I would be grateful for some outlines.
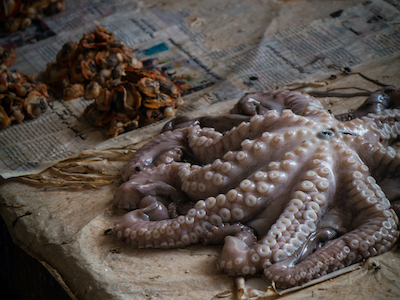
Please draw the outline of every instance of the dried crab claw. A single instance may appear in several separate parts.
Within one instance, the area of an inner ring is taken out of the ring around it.
[[[94,60],[91,58],[86,59],[88,60],[81,61],[81,68],[83,77],[88,80],[92,80],[96,75],[98,73],[98,69],[96,64]]]
[[[102,59],[101,64],[102,68],[105,69],[115,68],[116,67],[123,62],[123,56],[121,53],[120,49],[117,49],[120,51],[107,51],[107,55]]]
[[[161,81],[166,80],[164,81],[168,81],[167,79],[156,72],[151,70],[143,69],[138,69],[131,67],[127,67],[125,71],[126,75],[126,79],[133,82],[137,82],[144,77],[147,77],[156,80]]]
[[[172,82],[167,80],[160,80],[160,89],[161,93],[170,94],[168,95],[176,96],[180,95],[180,90],[178,86]]]
[[[86,107],[84,111],[84,115],[87,117],[91,124],[92,124],[95,126],[100,127],[104,126],[103,117],[104,119],[105,112],[98,110],[96,105],[95,103],[91,103],[90,105]]]
[[[9,32],[13,32],[17,31],[20,27],[22,19],[23,18],[16,18],[13,17],[9,18],[5,21],[4,26],[5,30]]]
[[[157,97],[157,96],[160,92],[160,83],[154,79],[147,77],[141,78],[137,85],[140,90],[146,95],[150,97]]]
[[[0,74],[0,93],[4,93],[7,92],[9,84],[8,81],[8,77],[6,72],[4,72]]]
[[[163,107],[170,106],[174,104],[174,99],[170,96],[166,94],[162,93],[161,92],[158,96],[157,100],[160,102],[162,108]]]
[[[92,48],[98,48],[96,47],[100,46],[95,43],[95,35],[92,33],[88,33],[90,34],[83,34],[81,39],[79,43],[79,45],[83,48],[89,49]]]
[[[25,29],[31,25],[32,21],[30,18],[22,18],[20,25],[21,30],[22,29]]]
[[[58,63],[54,62],[52,63],[47,64],[46,71],[46,81],[50,84],[58,83],[60,80],[60,78],[67,76],[67,75],[69,72],[69,68],[67,67],[65,67]]]
[[[112,75],[112,70],[108,69],[102,69],[95,77],[93,81],[95,81],[99,83],[101,87],[107,86],[106,85],[107,81],[109,80]]]
[[[96,53],[95,60],[96,64],[102,67],[103,69],[107,69],[102,66],[106,64],[104,62],[106,57],[108,55],[108,51],[106,50],[101,50],[103,51],[99,51]]]
[[[79,61],[86,60],[90,58],[95,59],[97,53],[97,49],[89,49],[84,51],[80,53],[79,53],[76,60]],[[73,62],[72,60],[71,62]]]
[[[112,32],[98,26],[95,28],[98,29],[94,31],[94,34],[96,38],[96,40],[101,41],[102,41],[106,42],[110,40],[114,40],[114,35]]]
[[[116,79],[118,79],[122,77],[122,76],[126,74],[125,73],[124,69],[126,68],[126,63],[123,63],[118,65],[112,69],[112,77]]]
[[[8,114],[7,114],[2,106],[0,106],[0,130],[2,130],[11,124],[11,120],[8,116]]]
[[[39,92],[47,98],[49,98],[50,97],[48,93],[47,85],[43,83],[40,82],[39,84],[38,82],[34,88],[34,90]]]
[[[107,47],[107,41],[115,39],[114,38],[114,34],[111,32],[98,26],[96,30],[88,34],[83,34],[83,36],[79,43],[81,47],[88,49],[95,48],[103,47]]]
[[[57,53],[56,60],[61,66],[67,66],[69,65],[69,61],[73,60],[77,57],[79,48],[78,44],[79,43],[70,41],[64,44],[59,52]]]
[[[108,135],[114,136],[114,137],[121,133],[125,131],[126,129],[131,130],[138,128],[139,124],[138,119],[139,121],[139,116],[132,120],[127,115],[122,113],[119,113],[115,116],[113,117],[109,123],[107,132],[105,133]]]
[[[45,11],[44,11],[46,15],[52,15],[60,12],[65,9],[65,5],[63,1],[64,0],[52,0],[48,1],[45,2],[47,2],[47,6],[45,7]]]
[[[122,51],[123,61],[129,65],[130,67],[137,68],[142,68],[143,66],[142,62],[137,59],[135,53],[134,55],[133,50],[127,47],[125,47]]]
[[[112,100],[110,96],[110,92],[108,89],[104,88],[102,88],[99,93],[98,97],[95,100],[97,107],[100,111],[109,111],[111,108],[111,102]]]
[[[66,100],[71,100],[80,97],[84,95],[84,88],[82,84],[74,84],[70,85],[63,90],[63,99]]]
[[[13,72],[8,74],[8,78],[9,82],[16,83],[26,82],[27,80],[25,76],[22,73],[18,72]]]
[[[69,86],[70,86],[71,82],[70,84],[69,76],[66,75],[64,76],[59,77],[58,82],[53,84],[54,85],[58,87],[56,88],[60,88],[62,91]]]
[[[85,78],[82,72],[82,70],[80,62],[77,62],[77,61],[73,63],[71,61],[69,70],[70,78],[70,82],[73,83],[83,83],[85,80]]]
[[[112,90],[116,108],[118,112],[124,112],[129,115],[137,116],[136,110],[140,109],[142,97],[139,92],[136,91],[135,86],[131,83],[126,83],[125,85],[121,85]]]
[[[32,89],[32,87],[30,83],[26,82],[21,82],[23,83],[10,83],[9,86],[9,90],[14,92],[18,97],[25,97]]]
[[[106,44],[107,45],[107,49],[109,50],[115,48],[117,48],[122,49],[127,48],[127,47],[124,42],[123,42],[119,40],[111,39],[112,40],[108,40]]]
[[[0,4],[1,9],[0,10],[0,17],[6,19],[12,17],[18,13],[21,9],[22,5],[22,1],[20,0],[13,0],[9,1],[5,0],[2,0]]]
[[[23,103],[23,99],[20,98],[15,96],[15,95],[8,93],[6,94],[1,94],[0,103],[4,110],[7,114],[11,112],[11,108],[14,104],[14,101]]]
[[[4,65],[8,67],[12,65],[16,59],[16,57],[15,52],[13,48],[3,48],[1,45],[0,47],[0,65],[4,64]]]
[[[25,115],[23,114],[23,110],[22,105],[18,104],[11,107],[11,111],[9,115],[11,122],[22,123],[23,119],[24,121]]]
[[[101,88],[100,84],[96,81],[91,81],[86,87],[85,89],[84,98],[88,100],[93,99],[94,99],[99,95]]]
[[[124,86],[126,86],[127,95],[126,100],[124,104],[124,106],[126,109],[130,109],[137,110],[141,107],[142,97],[135,87],[134,84],[130,83],[128,83]]]
[[[46,97],[39,92],[37,91],[33,91],[28,94],[28,95],[25,100],[24,109],[25,107],[26,112],[29,117],[34,119],[38,117],[39,115],[47,110],[47,101]]]
[[[169,96],[165,94],[160,93],[157,98],[146,98],[143,105],[148,108],[153,109],[158,109],[162,107],[165,107],[170,106],[174,104],[174,100]]]

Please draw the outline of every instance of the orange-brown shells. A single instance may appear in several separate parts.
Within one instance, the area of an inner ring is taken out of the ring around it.
[[[0,75],[0,131],[13,123],[21,123],[25,118],[30,119],[36,118],[47,109],[47,102],[49,98],[47,91],[47,86],[43,83],[36,82],[30,77],[17,72],[10,72],[7,67]]]
[[[16,58],[15,52],[13,48],[3,48],[1,45],[0,47],[0,65],[4,65],[3,64],[8,67],[12,65],[14,62]]]
[[[155,71],[151,71],[131,68],[126,68],[124,77],[123,75],[120,81],[116,81],[108,88],[102,88],[93,103],[85,109],[85,114],[94,126],[105,127],[107,134],[115,136],[123,132],[158,121],[164,118],[171,117],[179,106],[183,104],[179,87],[169,80]]]
[[[100,91],[99,87],[106,88],[104,87],[112,88],[119,84],[121,76],[123,76],[125,68],[138,68],[142,67],[142,63],[136,59],[133,49],[127,47],[122,41],[116,40],[113,33],[98,26],[94,31],[87,34],[83,34],[79,42],[70,41],[64,44],[56,56],[56,62],[47,65],[46,72],[47,83],[63,91],[64,101],[83,96],[87,99],[94,99]],[[71,87],[68,85],[81,84],[84,89],[83,93],[71,93]],[[66,93],[65,89],[70,89]]]
[[[32,20],[38,20],[42,19],[46,15],[50,15],[55,14],[63,10],[65,7],[63,0],[33,0],[29,1],[15,0],[9,1],[2,1],[0,13],[0,23],[5,31],[13,32],[19,29],[25,29],[31,24]]]

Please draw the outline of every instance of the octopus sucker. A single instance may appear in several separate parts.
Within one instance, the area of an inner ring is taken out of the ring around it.
[[[115,230],[117,237],[127,240],[131,247],[171,248],[188,246],[201,242],[205,244],[221,243],[223,247],[217,264],[219,269],[232,276],[262,273],[280,289],[296,286],[389,250],[399,238],[398,218],[400,195],[399,181],[400,169],[400,151],[392,145],[399,141],[400,125],[400,111],[390,106],[375,111],[362,105],[352,113],[335,116],[323,109],[319,101],[309,95],[285,91],[264,91],[245,95],[233,108],[230,115],[217,119],[203,117],[192,121],[185,119],[180,124],[178,120],[165,127],[171,131],[165,131],[137,151],[121,172],[124,182],[115,194],[114,202],[117,206],[131,210],[116,223]],[[177,207],[175,215],[170,213],[170,204]],[[399,103],[398,99],[392,98],[393,103]]]

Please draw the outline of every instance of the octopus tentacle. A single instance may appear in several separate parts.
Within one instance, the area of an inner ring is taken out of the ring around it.
[[[320,146],[319,152],[314,156],[309,159],[310,169],[302,178],[302,180],[292,193],[292,196],[285,200],[285,195],[279,197],[282,201],[278,208],[278,212],[279,217],[271,227],[265,236],[258,241],[258,243],[252,246],[246,244],[236,237],[227,237],[219,261],[219,267],[225,270],[231,275],[246,275],[250,274],[254,271],[258,271],[260,267],[267,268],[272,264],[281,261],[294,254],[306,241],[308,236],[317,230],[317,222],[321,219],[328,207],[328,203],[327,199],[332,196],[335,190],[335,185],[329,183],[333,177],[332,171],[329,170],[328,163],[330,159],[329,155],[324,155],[325,146]],[[265,181],[270,184],[275,180],[272,175],[272,178]],[[252,195],[247,195],[247,197],[257,196],[256,192],[252,191]],[[284,177],[286,181],[291,182],[290,177]],[[256,174],[255,177],[261,177],[261,175]],[[274,194],[279,192],[275,189]],[[268,208],[273,211],[274,208]]]
[[[201,215],[193,216],[189,213],[185,216],[179,216],[179,218],[156,221],[149,221],[138,218],[135,215],[133,211],[124,216],[120,221],[116,223],[115,230],[119,238],[126,239],[129,244],[138,248],[171,248],[182,247],[198,243],[202,233],[211,228],[211,224],[203,220],[204,216]]]
[[[368,140],[362,136],[353,137],[349,136],[347,138],[347,142],[350,147],[356,149],[360,156],[361,160],[365,162],[369,167],[370,171],[387,196],[390,200],[395,199],[400,197],[400,188],[397,183],[400,172],[400,151],[398,148],[397,150],[389,146],[384,146],[379,142],[371,142],[371,138]],[[390,139],[398,139],[400,131],[400,123],[395,120],[400,116],[397,111],[391,114],[383,114],[378,123],[386,122],[386,124],[393,124],[385,126],[380,125],[381,129],[386,132],[385,134],[386,142]],[[378,140],[382,141],[381,133],[377,133]]]
[[[370,124],[374,124],[375,130],[380,138],[380,142],[384,145],[390,145],[394,141],[398,139],[400,132],[400,109],[392,109],[390,110],[386,110],[382,111],[379,115],[377,114],[370,114],[362,118],[362,120],[367,122]]]
[[[142,198],[148,195],[152,195],[165,198],[169,202],[187,202],[187,196],[181,192],[182,178],[182,174],[188,173],[191,169],[189,164],[163,164],[131,176],[129,181],[122,184],[115,193],[113,201],[115,205],[121,208],[132,209],[139,208]]]
[[[351,231],[332,241],[315,252],[306,259],[296,264],[290,259],[275,264],[265,270],[265,275],[272,281],[277,282],[278,286],[285,288],[291,286],[295,283],[302,284],[323,275],[357,262],[362,259],[382,253],[391,248],[393,244],[397,239],[398,233],[398,220],[396,215],[390,208],[390,204],[388,200],[379,193],[380,191],[374,184],[373,178],[366,173],[363,174],[358,171],[354,171],[350,175],[353,179],[349,186],[349,193],[355,192],[357,196],[349,205],[356,209],[360,213],[354,217],[351,227],[356,228]]]
[[[351,120],[356,118],[360,118],[367,115],[371,113],[376,114],[380,114],[386,109],[391,108],[395,108],[400,106],[400,89],[393,86],[386,86],[386,87],[376,91],[369,96],[362,105],[352,112],[348,113],[340,114],[335,116],[338,120],[343,121]]]
[[[188,175],[183,181],[182,190],[191,197],[199,197],[203,198],[209,195],[215,195],[219,192],[225,193],[230,189],[240,183],[240,174],[246,177],[252,175],[260,168],[262,159],[268,156],[271,161],[276,160],[295,145],[299,146],[295,151],[294,156],[302,155],[303,152],[314,143],[315,148],[317,148],[316,138],[310,137],[310,131],[303,129],[300,125],[304,121],[312,124],[312,121],[305,121],[301,117],[292,120],[298,127],[284,133],[277,133],[271,134],[264,132],[258,139],[252,140],[247,139],[240,143],[240,150],[226,152],[222,159],[216,159],[214,162],[196,170]],[[284,159],[282,167],[282,171],[288,171],[296,169],[297,162],[290,159],[290,152]],[[261,117],[256,116],[256,120],[249,124],[243,124],[243,129],[256,131],[258,127],[257,122]],[[287,117],[282,120],[292,119],[292,114],[288,112]],[[302,137],[306,140],[300,142],[297,140]],[[192,150],[196,154],[196,148]],[[313,152],[310,148],[309,153]],[[221,142],[217,140],[216,144]],[[325,146],[324,151],[327,150]]]
[[[388,109],[383,111],[379,114],[375,114],[371,113],[364,117],[358,120],[365,123],[364,127],[368,129],[368,131],[372,132],[378,136],[381,143],[385,145],[389,145],[398,138],[400,131],[400,109]]]
[[[229,114],[231,115],[215,116],[205,116],[197,118],[191,119],[187,117],[183,116],[178,117],[165,124],[161,132],[167,131],[171,131],[179,128],[183,128],[198,125],[202,128],[212,128],[222,133],[228,131],[234,127],[238,126],[240,123],[245,122],[250,120],[250,116],[246,116],[237,114]]]
[[[307,115],[310,111],[323,110],[321,103],[316,99],[308,95],[295,92],[283,91],[264,91],[262,92],[248,93],[238,101],[238,102],[231,111],[231,113],[239,113],[245,115],[254,115],[258,114],[261,115],[265,114],[269,111],[273,110],[279,113],[288,108],[298,115]]]
[[[157,157],[154,161],[154,166],[157,166],[163,164],[169,164],[177,161],[181,161],[181,160],[183,156],[183,150],[180,148],[177,147],[169,150],[168,150]]]
[[[221,157],[229,151],[235,151],[243,147],[243,140],[262,139],[264,133],[269,131],[286,129],[289,124],[293,127],[293,131],[286,133],[287,138],[291,137],[291,132],[294,138],[297,133],[306,136],[308,132],[298,130],[303,126],[315,125],[316,123],[301,116],[296,115],[290,110],[284,110],[280,115],[275,111],[271,111],[264,115],[257,115],[252,117],[249,122],[243,122],[237,127],[233,128],[224,135],[209,128],[201,128],[197,126],[192,127],[188,135],[189,144],[194,156],[202,163],[207,163],[211,162],[218,157]]]
[[[230,223],[224,223],[219,226],[214,226],[203,234],[201,240],[203,244],[221,244],[227,236],[234,236],[249,246],[253,245],[257,240],[253,230],[251,228],[244,225],[240,223],[228,224]]]
[[[141,148],[133,154],[128,164],[124,166],[121,172],[122,178],[123,181],[127,181],[132,175],[138,172],[142,169],[149,166],[153,165],[154,161],[160,156],[172,149],[183,149],[187,152],[189,152],[187,141],[187,128],[185,129],[178,130],[173,133],[168,131],[159,135],[154,139],[146,144]]]
[[[227,118],[216,124],[216,128],[207,128],[207,122],[214,122],[212,118],[201,118],[194,120],[183,118],[167,127],[172,131],[163,133],[136,153],[124,171],[125,183],[117,190],[114,201],[117,206],[133,210],[116,223],[115,233],[134,247],[149,247],[164,248],[179,247],[197,243],[225,243],[217,267],[230,275],[248,275],[262,272],[279,287],[300,285],[308,281],[390,249],[398,238],[400,188],[398,181],[400,174],[400,151],[395,144],[400,138],[400,109],[381,110],[387,98],[372,98],[368,109],[360,108],[359,113],[363,114],[378,103],[379,114],[370,114],[359,119],[341,122],[323,108],[316,99],[299,93],[282,91],[268,91],[245,95],[232,111],[248,114],[242,123],[237,123],[240,118]],[[397,100],[400,89],[381,91],[393,100]]]

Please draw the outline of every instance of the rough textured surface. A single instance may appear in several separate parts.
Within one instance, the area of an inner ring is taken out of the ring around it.
[[[0,211],[16,243],[21,246],[37,259],[45,262],[59,273],[64,282],[79,299],[131,299],[134,292],[137,299],[149,299],[151,295],[156,299],[218,299],[217,295],[227,295],[226,299],[236,299],[234,280],[216,268],[217,259],[221,252],[222,246],[206,247],[199,245],[189,247],[185,250],[177,249],[166,250],[158,249],[133,249],[112,235],[104,235],[104,231],[113,227],[118,217],[126,212],[113,209],[112,200],[119,182],[99,189],[89,189],[77,190],[73,187],[55,188],[31,186],[18,180],[1,181],[0,188],[1,203]],[[351,299],[364,299],[369,296],[376,299],[399,298],[400,294],[396,279],[400,274],[400,257],[397,246],[390,251],[366,261],[361,269],[279,298],[284,299],[325,299],[334,296]],[[386,75],[373,77],[394,84],[399,80],[397,75],[398,65],[386,60],[376,62],[372,65],[360,67],[360,71],[365,71],[370,75],[374,73]],[[355,99],[321,98],[321,104],[337,113],[345,112],[360,105],[366,98],[353,98]],[[356,77],[343,76],[331,83],[331,87],[359,86],[373,90],[376,86],[368,84]],[[119,160],[117,164],[102,163],[105,154],[97,154],[102,160],[94,159],[89,164],[90,168],[119,170],[123,165]],[[212,114],[217,115],[226,114],[236,101],[217,105]],[[260,299],[274,299],[278,297],[272,292],[267,296]],[[171,289],[179,290],[180,297],[171,295]],[[211,111],[212,107],[206,112],[196,112],[195,118]],[[138,273],[146,272],[136,285]],[[32,212],[30,216],[23,216],[28,212]],[[77,158],[78,163],[83,159]]]
[[[184,250],[178,249],[165,250],[157,249],[132,249],[123,242],[118,241],[113,235],[104,235],[104,231],[113,227],[117,215],[123,216],[124,211],[113,209],[112,198],[119,183],[98,189],[76,190],[72,187],[62,188],[31,186],[17,180],[7,180],[0,183],[0,212],[6,222],[15,242],[35,257],[57,270],[66,284],[79,299],[222,299],[236,299],[234,280],[216,268],[217,259],[221,251],[221,246],[209,247],[198,245],[189,247]],[[296,1],[247,1],[250,20],[243,18],[241,13],[231,15],[242,1],[222,1],[216,7],[211,0],[195,1],[176,1],[162,2],[158,1],[146,1],[146,5],[157,3],[167,10],[175,11],[182,8],[193,9],[186,19],[188,24],[198,25],[196,20],[201,19],[202,25],[196,28],[204,35],[209,49],[237,45],[237,39],[245,42],[289,27],[308,23],[315,19],[324,18],[333,12],[363,1]],[[396,247],[384,254],[367,260],[361,269],[328,281],[282,297],[279,299],[329,299],[333,297],[351,299],[398,299],[400,295],[397,279],[400,275],[400,256]],[[400,85],[398,57],[389,58],[357,67],[357,71],[364,72],[371,77],[392,84]],[[358,106],[365,98],[344,99],[336,98],[321,98],[321,103],[335,113],[341,113]],[[336,80],[329,80],[329,88],[349,86],[356,86],[373,90],[377,87],[352,76],[341,76]],[[226,27],[232,34],[223,34],[223,27],[215,28],[221,15],[225,13]],[[233,103],[229,103],[213,113],[226,113]],[[24,216],[28,211],[33,214]],[[268,299],[278,298],[274,295]],[[278,5],[274,9],[271,4]],[[91,166],[99,161],[93,161]]]

